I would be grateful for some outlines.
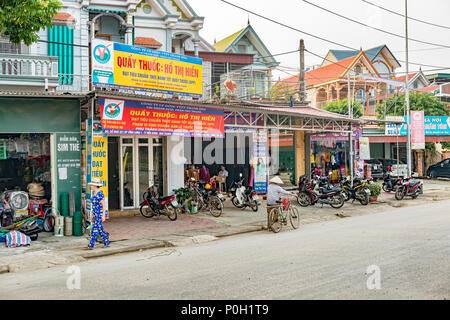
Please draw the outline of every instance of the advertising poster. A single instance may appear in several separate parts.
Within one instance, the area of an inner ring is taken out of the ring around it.
[[[424,115],[424,111],[411,111],[411,149],[416,150],[421,149],[421,150],[425,149],[425,138]]]
[[[364,160],[368,160],[370,159],[370,155],[369,138],[367,137],[360,137],[359,140],[359,155],[360,159]]]
[[[86,199],[85,208],[86,212],[90,214],[90,210],[91,208],[90,204],[91,194],[91,188],[89,184],[91,181],[91,168],[92,146],[92,121],[93,120],[90,119],[86,120]]]
[[[99,102],[102,121],[102,131],[107,134],[127,134],[176,136],[197,137],[209,137],[224,138],[224,121],[223,110],[192,106],[175,105],[159,103],[154,103],[142,101],[109,99],[105,98],[99,98]]]
[[[107,137],[93,136],[92,141],[92,147],[91,170],[91,178],[96,178],[100,179],[103,184],[101,188],[103,192],[105,199],[105,214],[107,219],[108,217],[108,169],[108,154],[107,150],[108,144]]]
[[[98,39],[94,39],[92,45],[92,77],[94,86],[118,89],[124,89],[140,91],[146,91],[165,94],[173,94],[200,98],[202,95],[202,59],[173,53],[132,46]]]
[[[257,192],[266,192],[267,190],[267,154],[267,130],[255,130],[253,137],[253,152],[254,174],[254,190]]]

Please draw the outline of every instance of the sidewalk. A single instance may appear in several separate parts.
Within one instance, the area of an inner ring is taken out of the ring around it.
[[[7,248],[0,244],[0,273],[25,271],[81,262],[93,258],[134,251],[165,247],[182,246],[216,240],[221,237],[229,236],[244,233],[265,230],[267,215],[265,205],[261,206],[257,213],[248,208],[244,210],[233,207],[231,201],[227,199],[222,217],[216,218],[204,212],[196,214],[182,214],[173,222],[163,216],[159,218],[145,218],[140,215],[139,211],[129,212],[123,217],[114,217],[109,221],[105,223],[105,228],[110,234],[111,246],[104,249],[99,242],[93,250],[86,250],[82,249],[89,243],[87,237],[56,237],[51,233],[41,232],[37,241],[33,241],[30,248]],[[375,203],[371,203],[367,206],[363,206],[358,202],[353,203],[347,202],[341,209],[335,209],[328,206],[313,206],[305,208],[300,207],[301,219],[300,226],[308,224],[386,211],[396,207],[414,206],[436,201],[450,199],[450,182],[446,180],[424,180],[424,194],[414,200],[407,198],[402,201],[396,201],[393,193],[388,194],[383,192]],[[290,230],[289,225],[282,230]]]

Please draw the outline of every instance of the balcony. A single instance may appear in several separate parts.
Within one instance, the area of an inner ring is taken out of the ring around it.
[[[2,91],[15,90],[13,91],[21,90],[28,91],[41,90],[45,88],[47,80],[47,86],[49,90],[57,87],[59,83],[58,70],[58,57],[39,56],[19,54],[0,53],[0,90]]]

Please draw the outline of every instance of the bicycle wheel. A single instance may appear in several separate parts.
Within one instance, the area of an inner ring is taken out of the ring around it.
[[[278,208],[274,208],[270,211],[269,216],[269,227],[274,233],[278,233],[282,228],[282,216],[279,209]]]
[[[293,228],[296,229],[299,227],[300,223],[300,213],[297,207],[291,206],[290,210],[289,211],[289,216],[290,222]]]
[[[221,200],[216,196],[212,196],[210,199],[209,204],[209,210],[212,216],[217,217],[221,216],[221,215],[223,212],[223,204]]]

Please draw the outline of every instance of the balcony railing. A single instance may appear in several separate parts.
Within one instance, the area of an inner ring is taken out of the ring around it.
[[[44,86],[46,78],[47,79],[49,87],[56,87],[59,79],[58,74],[58,57],[40,56],[17,54],[12,54],[0,53],[0,85],[15,86]]]

